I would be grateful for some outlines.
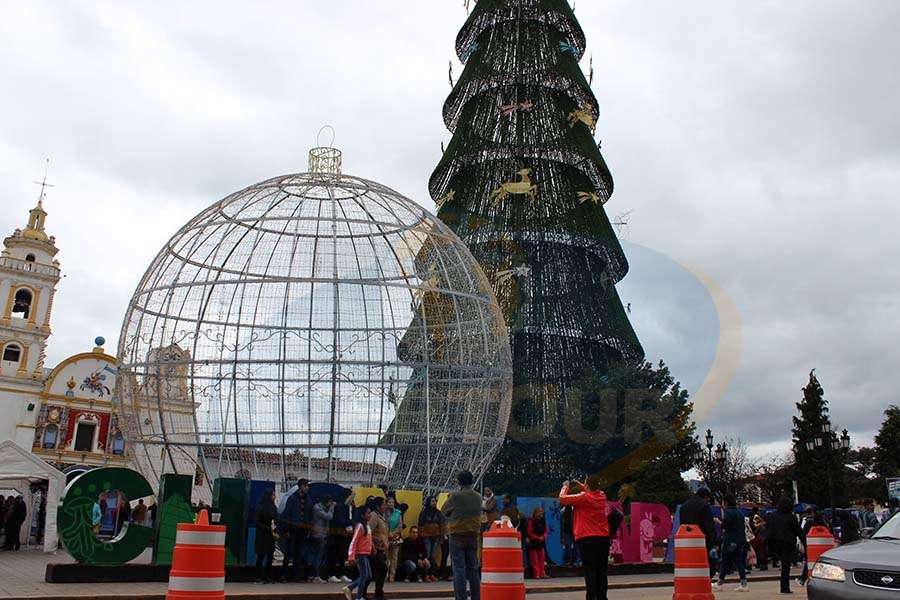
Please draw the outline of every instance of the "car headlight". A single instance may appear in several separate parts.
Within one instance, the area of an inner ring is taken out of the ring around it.
[[[811,573],[811,577],[830,581],[843,582],[846,580],[845,571],[842,567],[835,565],[821,562],[817,562],[814,566]]]

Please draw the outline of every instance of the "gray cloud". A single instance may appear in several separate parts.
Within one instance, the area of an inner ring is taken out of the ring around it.
[[[617,183],[608,209],[613,214],[634,208],[630,240],[708,272],[728,291],[743,316],[743,362],[728,393],[703,424],[769,447],[788,436],[789,420],[809,368],[817,367],[837,424],[850,428],[858,441],[870,437],[886,404],[899,401],[891,383],[900,281],[894,225],[900,218],[894,192],[900,185],[900,73],[897,69],[899,3],[889,0],[852,4],[839,0],[723,1],[606,0],[576,6],[594,57],[596,93],[601,103],[599,135]],[[34,200],[42,156],[52,156],[48,227],[57,237],[66,278],[58,290],[48,362],[82,350],[100,333],[114,342],[128,299],[150,259],[183,222],[217,199],[269,176],[305,169],[306,153],[322,123],[335,125],[348,172],[384,182],[432,209],[425,185],[448,135],[440,118],[454,38],[465,17],[460,2],[309,1],[252,3],[31,2],[2,4],[0,70],[0,233],[21,225]],[[713,347],[707,312],[691,278],[630,244],[632,271],[620,287],[649,357],[663,356],[683,381],[696,389]]]

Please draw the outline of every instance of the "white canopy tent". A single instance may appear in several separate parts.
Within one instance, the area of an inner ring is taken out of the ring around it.
[[[45,552],[55,552],[58,545],[58,536],[56,522],[56,516],[58,503],[66,484],[66,475],[10,440],[0,442],[0,487],[8,487],[16,489],[23,496],[28,510],[27,517],[22,527],[21,540],[28,540],[32,519],[32,501],[29,484],[43,480],[48,480],[48,490],[46,504],[46,515],[43,546]]]

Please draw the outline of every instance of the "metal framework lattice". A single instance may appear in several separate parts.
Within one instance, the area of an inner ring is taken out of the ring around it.
[[[120,336],[119,400],[126,431],[138,467],[151,478],[165,472],[206,474],[205,479],[239,475],[281,481],[303,476],[319,480],[437,490],[449,488],[455,471],[466,468],[481,476],[503,441],[511,403],[511,358],[502,314],[485,275],[465,246],[445,224],[393,190],[374,182],[339,174],[340,156],[321,149],[310,156],[321,172],[283,176],[259,183],[217,202],[188,222],[156,256],[133,296]]]
[[[444,123],[455,134],[430,180],[430,192],[440,208],[438,214],[466,243],[489,277],[510,329],[514,366],[514,408],[510,431],[540,432],[526,443],[510,438],[497,468],[511,475],[524,471],[564,474],[567,468],[553,452],[550,441],[566,434],[561,425],[573,412],[574,385],[588,373],[603,375],[612,361],[643,358],[643,352],[614,286],[627,274],[628,263],[603,206],[614,191],[612,178],[593,135],[600,108],[578,64],[585,50],[585,36],[566,0],[479,0],[457,38],[456,48],[465,68],[443,108]]]

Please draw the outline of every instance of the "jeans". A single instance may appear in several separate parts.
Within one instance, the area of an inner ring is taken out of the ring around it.
[[[375,550],[371,558],[372,574],[370,581],[374,579],[375,585],[375,600],[384,600],[384,584],[387,573],[387,561],[386,552],[381,550]],[[364,589],[364,597],[367,590],[368,582]]]
[[[351,590],[356,590],[356,598],[361,600],[364,596],[365,590],[372,575],[372,571],[370,557],[366,555],[356,555],[356,563],[358,571],[358,579],[346,586]]]
[[[747,579],[746,570],[746,552],[743,548],[739,546],[733,549],[728,549],[724,543],[721,549],[721,556],[722,556],[719,573],[718,580],[720,584],[724,582],[731,567],[735,566],[738,572],[742,584],[746,583]]]
[[[562,533],[563,561],[564,564],[576,565],[581,562],[577,546],[574,541],[574,536],[570,533]]]
[[[310,542],[311,550],[310,577],[318,577],[320,574],[320,568],[324,565],[326,556],[326,538],[315,537],[311,537]]]
[[[607,570],[610,545],[610,539],[606,537],[592,536],[580,539],[576,542],[582,559],[586,589],[586,600],[607,600],[608,584]]]
[[[435,575],[437,570],[437,565],[436,560],[437,552],[441,545],[441,539],[438,535],[434,537],[425,537],[424,541],[427,557],[430,564],[426,574],[431,575]]]
[[[467,600],[467,582],[470,589],[471,600],[480,600],[480,578],[477,554],[479,536],[451,536],[449,545],[450,555],[452,563],[454,591],[455,600]]]
[[[402,562],[402,573],[398,573],[398,578],[413,579],[416,577],[420,577],[425,575],[425,568],[420,568],[416,561],[406,560]]]

